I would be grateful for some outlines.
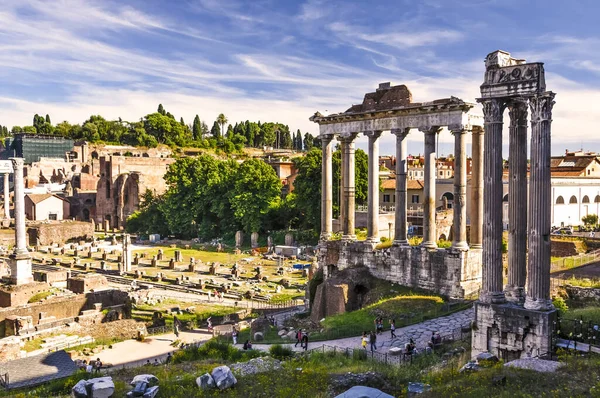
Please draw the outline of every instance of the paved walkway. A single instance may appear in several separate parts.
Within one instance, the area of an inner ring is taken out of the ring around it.
[[[391,347],[404,347],[411,337],[415,341],[417,348],[424,348],[430,340],[433,332],[439,332],[442,337],[451,335],[463,326],[468,325],[474,318],[474,308],[466,309],[447,316],[437,318],[401,328],[396,329],[396,338],[391,338],[391,332],[388,330],[377,336],[377,352],[386,353]],[[316,348],[322,346],[323,344],[345,349],[361,348],[361,336],[333,340],[309,342],[308,349]],[[264,350],[269,350],[270,344],[253,344],[253,348]],[[294,344],[288,344],[295,351],[301,351],[300,346],[294,347]]]
[[[473,308],[413,325],[396,329],[397,337],[392,339],[389,329],[377,337],[377,352],[386,353],[393,347],[403,347],[412,337],[418,348],[424,348],[431,339],[432,332],[439,332],[442,337],[450,335],[473,320],[474,314]],[[107,349],[95,355],[92,359],[100,358],[104,364],[110,364],[116,367],[135,367],[143,365],[149,360],[152,364],[157,357],[162,363],[169,352],[177,350],[169,344],[177,339],[173,333],[163,335],[151,336],[142,342],[130,340],[114,344],[112,349]],[[308,349],[320,347],[324,344],[344,349],[361,348],[361,336],[332,340],[313,342],[309,341]],[[186,343],[205,341],[211,338],[212,334],[205,329],[200,329],[192,331],[180,333],[179,340]],[[253,349],[268,350],[270,346],[269,344],[254,344]],[[301,351],[300,346],[294,347],[293,343],[287,343],[295,351]],[[290,314],[280,314],[277,318],[286,316]],[[241,349],[241,341],[237,346]]]

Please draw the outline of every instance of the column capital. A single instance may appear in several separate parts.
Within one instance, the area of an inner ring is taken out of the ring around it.
[[[528,106],[527,99],[523,98],[514,98],[507,102],[507,106],[509,110],[510,126],[527,126]]]
[[[363,134],[367,137],[376,139],[380,137],[383,132],[382,130],[374,130],[370,131],[364,131]]]
[[[484,130],[483,126],[473,126],[471,130],[472,135],[482,135],[484,134]]]
[[[12,157],[8,159],[12,162],[13,168],[14,169],[18,168],[22,168],[24,165],[24,159],[19,157]]]
[[[403,139],[409,134],[410,130],[410,128],[393,128],[395,129],[391,129],[391,133],[402,139]]]
[[[322,143],[322,145],[326,145],[330,142],[335,138],[335,135],[333,134],[323,134],[318,136]]]
[[[468,131],[468,129],[467,129],[462,126],[448,126],[449,129],[451,134],[454,135],[459,135],[466,134]]]
[[[483,105],[484,121],[486,124],[495,123],[503,123],[503,113],[506,106],[505,99],[493,98],[491,99],[477,99]]]
[[[529,104],[531,109],[531,122],[551,121],[552,117],[552,110],[555,103],[554,98],[556,93],[550,92],[546,92],[530,98]]]
[[[418,130],[426,134],[436,134],[438,133],[443,129],[439,126],[422,126],[418,127]]]
[[[350,133],[340,133],[339,138],[339,139],[349,143],[353,142],[356,138],[357,138],[358,134],[357,132],[354,132]]]

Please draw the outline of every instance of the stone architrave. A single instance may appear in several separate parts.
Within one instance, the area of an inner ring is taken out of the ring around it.
[[[287,233],[285,236],[285,245],[288,246],[293,246],[294,244],[294,237],[292,233]]]
[[[258,248],[258,242],[259,236],[258,232],[253,232],[251,235],[251,246],[253,249]]]
[[[243,232],[241,231],[237,231],[235,235],[235,244],[236,248],[238,248],[242,247],[243,243]]]
[[[31,257],[27,248],[26,237],[24,190],[24,183],[23,172],[24,162],[23,158],[10,158],[14,171],[14,207],[15,229],[15,245],[13,253],[9,257],[9,264],[11,272],[10,280],[12,284],[19,285],[25,284],[33,282]]]

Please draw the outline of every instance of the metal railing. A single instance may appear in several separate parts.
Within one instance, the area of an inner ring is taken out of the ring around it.
[[[598,250],[588,253],[584,253],[579,255],[561,258],[551,262],[551,272],[554,272],[574,268],[593,262],[600,260],[600,250]]]

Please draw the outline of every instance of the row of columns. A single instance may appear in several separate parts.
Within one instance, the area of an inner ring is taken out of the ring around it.
[[[505,99],[499,98],[479,100],[483,105],[485,128],[484,151],[485,155],[484,166],[484,212],[482,290],[479,301],[490,303],[503,303],[507,301],[522,304],[529,310],[547,310],[552,308],[550,297],[550,221],[551,217],[550,130],[554,93],[548,92],[528,98]],[[509,195],[508,283],[503,290],[502,239],[502,215],[503,183],[502,136],[503,112],[507,106],[509,110]],[[531,112],[531,141],[529,195],[527,189],[527,101]]]
[[[355,139],[359,133],[341,134],[339,138],[341,146],[341,180],[340,217],[342,221],[343,239],[353,239],[355,226]],[[466,147],[465,140],[466,130],[458,129],[451,132],[455,138],[454,212],[453,249],[468,250],[466,231]],[[423,226],[424,232],[423,246],[429,248],[437,248],[436,222],[435,161],[436,156],[435,145],[436,134],[440,132],[440,126],[421,130],[425,133],[424,141],[425,151],[424,216]],[[407,138],[410,128],[390,130],[396,137],[396,201],[394,245],[400,246],[407,245]],[[379,141],[382,131],[369,131],[364,133],[368,138],[368,198],[367,241],[378,242],[379,235]],[[482,128],[473,127],[473,205],[474,209],[471,224],[477,227],[471,229],[471,245],[477,248],[481,248],[482,236],[481,229],[478,225],[482,223],[483,203],[480,197],[483,184],[483,170],[475,170],[483,161],[481,141],[483,134]],[[333,135],[325,135],[321,137],[322,147],[322,214],[321,237],[326,240],[332,232],[332,146]]]

